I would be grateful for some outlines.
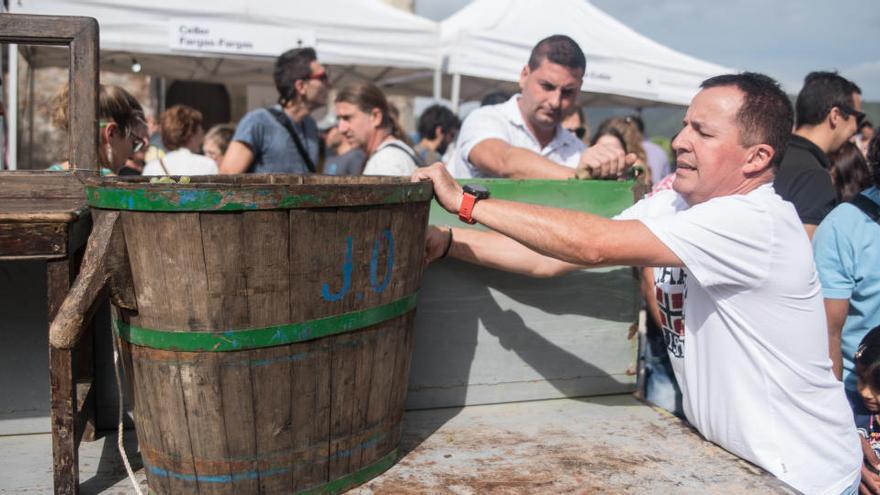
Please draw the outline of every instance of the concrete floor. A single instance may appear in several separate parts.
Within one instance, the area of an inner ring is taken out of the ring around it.
[[[583,399],[565,399],[407,412],[399,462],[383,474],[349,493],[357,495],[386,494],[424,494],[642,493],[744,494],[797,493],[754,466],[737,458],[706,441],[674,417],[642,404],[627,394]],[[52,493],[51,438],[45,434],[0,436],[0,493],[20,494]],[[80,450],[81,494],[133,494],[116,448],[116,435],[110,434],[96,442],[83,444]],[[132,430],[125,434],[128,453],[136,469],[141,467]],[[145,485],[142,470],[137,477]]]

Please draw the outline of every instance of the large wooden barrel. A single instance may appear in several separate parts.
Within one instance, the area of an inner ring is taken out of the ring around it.
[[[157,494],[338,492],[381,473],[395,462],[411,356],[413,319],[422,268],[425,229],[432,192],[431,183],[411,183],[402,178],[249,175],[194,177],[189,184],[150,184],[147,179],[102,178],[87,184],[87,200],[95,209],[118,210],[127,258],[115,272],[113,285],[133,288],[137,311],[121,311],[115,326],[123,346],[134,397],[135,424],[150,489]]]

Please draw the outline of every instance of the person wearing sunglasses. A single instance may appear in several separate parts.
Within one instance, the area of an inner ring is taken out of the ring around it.
[[[575,106],[570,112],[561,122],[562,127],[571,132],[579,139],[586,143],[589,137],[588,134],[589,134],[583,110],[581,106]]]
[[[98,94],[99,142],[97,157],[99,170],[102,175],[118,174],[128,159],[144,145],[140,130],[145,128],[144,112],[140,104],[134,97],[121,87],[109,85],[100,85]],[[52,122],[59,129],[68,131],[69,117],[68,113],[69,89],[65,84],[54,97],[52,103],[53,107]],[[50,166],[47,170],[68,170],[71,164],[65,160]]]
[[[775,178],[774,188],[781,197],[793,204],[810,238],[821,221],[837,205],[837,195],[829,173],[831,165],[827,154],[835,152],[857,132],[860,123],[865,117],[861,110],[861,90],[856,84],[834,72],[817,71],[809,73],[805,78],[803,87],[797,97],[795,129]]]
[[[248,112],[240,122],[220,166],[220,174],[236,174],[249,172],[262,173],[290,173],[303,174],[315,172],[319,154],[319,136],[317,124],[310,114],[327,103],[327,90],[331,86],[329,73],[319,62],[314,48],[307,47],[288,50],[277,58],[274,70],[274,81],[279,94],[278,104]]]

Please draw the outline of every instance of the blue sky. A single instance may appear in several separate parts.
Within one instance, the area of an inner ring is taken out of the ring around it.
[[[804,75],[812,70],[837,70],[857,83],[863,89],[863,97],[870,101],[880,101],[880,2],[876,0],[661,0],[593,0],[592,3],[636,31],[681,52],[729,67],[766,73],[780,81],[790,94],[799,91]],[[435,20],[441,20],[467,4],[471,0],[414,0],[416,13]]]

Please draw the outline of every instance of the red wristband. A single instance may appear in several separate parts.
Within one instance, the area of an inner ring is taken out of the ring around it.
[[[477,198],[473,195],[464,192],[458,214],[460,220],[468,224],[472,224],[476,223],[472,216],[474,206]]]

